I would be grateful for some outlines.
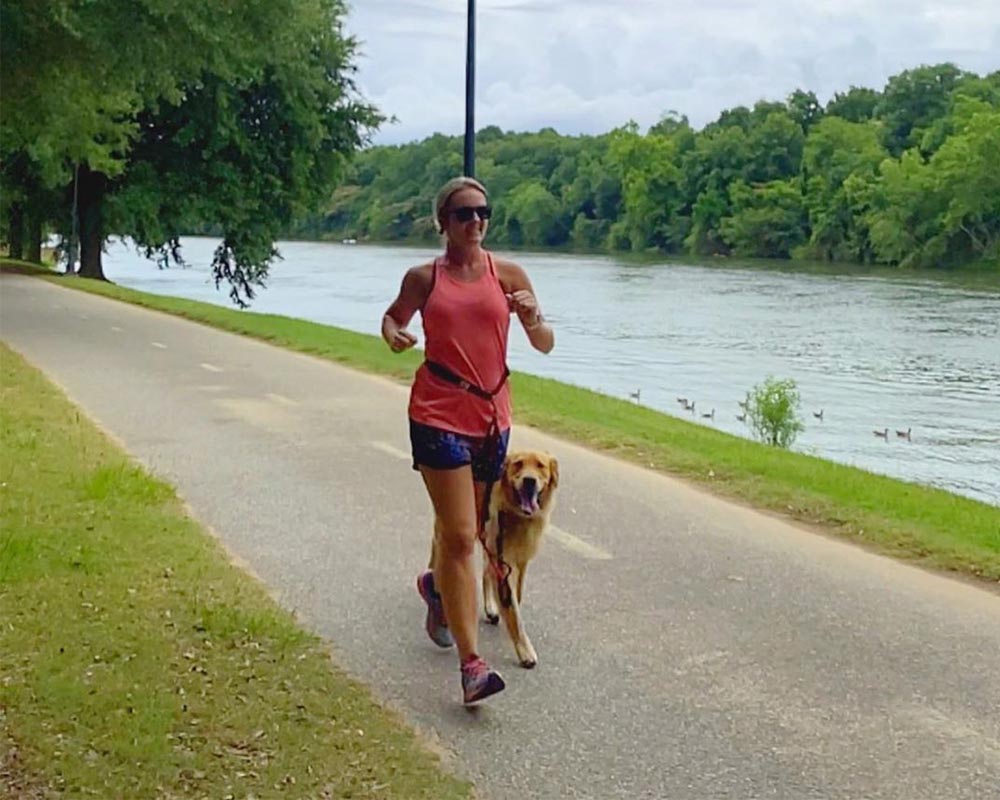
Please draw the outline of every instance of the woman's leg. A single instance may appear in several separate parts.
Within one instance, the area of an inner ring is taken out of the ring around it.
[[[420,466],[420,470],[435,510],[434,586],[441,595],[448,626],[457,646],[460,659],[464,661],[477,653],[477,612],[476,573],[473,558],[478,524],[477,493],[470,466],[441,470]]]

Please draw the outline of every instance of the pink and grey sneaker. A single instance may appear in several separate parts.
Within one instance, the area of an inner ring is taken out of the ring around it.
[[[483,659],[477,656],[471,656],[461,664],[461,675],[464,699],[464,703],[467,705],[476,703],[503,690],[505,686],[504,680],[499,673],[491,669]]]
[[[454,646],[454,640],[446,622],[441,596],[435,589],[433,572],[429,570],[421,574],[417,580],[417,589],[427,606],[425,628],[428,635],[435,644],[442,648],[448,648]]]

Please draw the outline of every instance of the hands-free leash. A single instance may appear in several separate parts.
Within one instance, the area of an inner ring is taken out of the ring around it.
[[[477,528],[477,536],[487,555],[488,560],[497,580],[499,598],[503,607],[508,608],[512,605],[512,596],[508,578],[512,568],[502,559],[503,543],[503,515],[498,513],[498,530],[495,554],[487,544],[485,529],[490,511],[490,498],[495,480],[491,479],[486,485],[479,513]],[[491,403],[493,414],[483,445],[487,452],[495,454],[501,437],[499,425],[499,413],[494,399],[510,376],[509,368],[505,364],[503,374],[495,389],[490,392],[463,378],[442,364],[426,359],[425,364],[430,372],[437,377],[462,389],[479,398]]]

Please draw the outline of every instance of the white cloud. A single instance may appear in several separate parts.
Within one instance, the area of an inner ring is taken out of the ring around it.
[[[685,113],[697,127],[714,119],[722,109],[764,98],[780,99],[796,88],[812,89],[823,100],[853,84],[881,88],[890,75],[919,64],[952,61],[979,74],[1000,68],[1000,1],[984,0],[671,0],[478,0],[476,127],[495,124],[504,129],[530,130],[548,126],[565,133],[599,133],[633,119],[645,128],[670,109]],[[366,97],[399,123],[385,126],[376,140],[384,143],[414,140],[438,131],[459,135],[464,125],[465,0],[356,0],[345,27],[361,40],[359,83]]]

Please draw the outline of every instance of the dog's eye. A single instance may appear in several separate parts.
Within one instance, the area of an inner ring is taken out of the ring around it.
[[[519,471],[523,468],[524,464],[522,460],[517,460],[513,462],[512,466],[515,471]]]

